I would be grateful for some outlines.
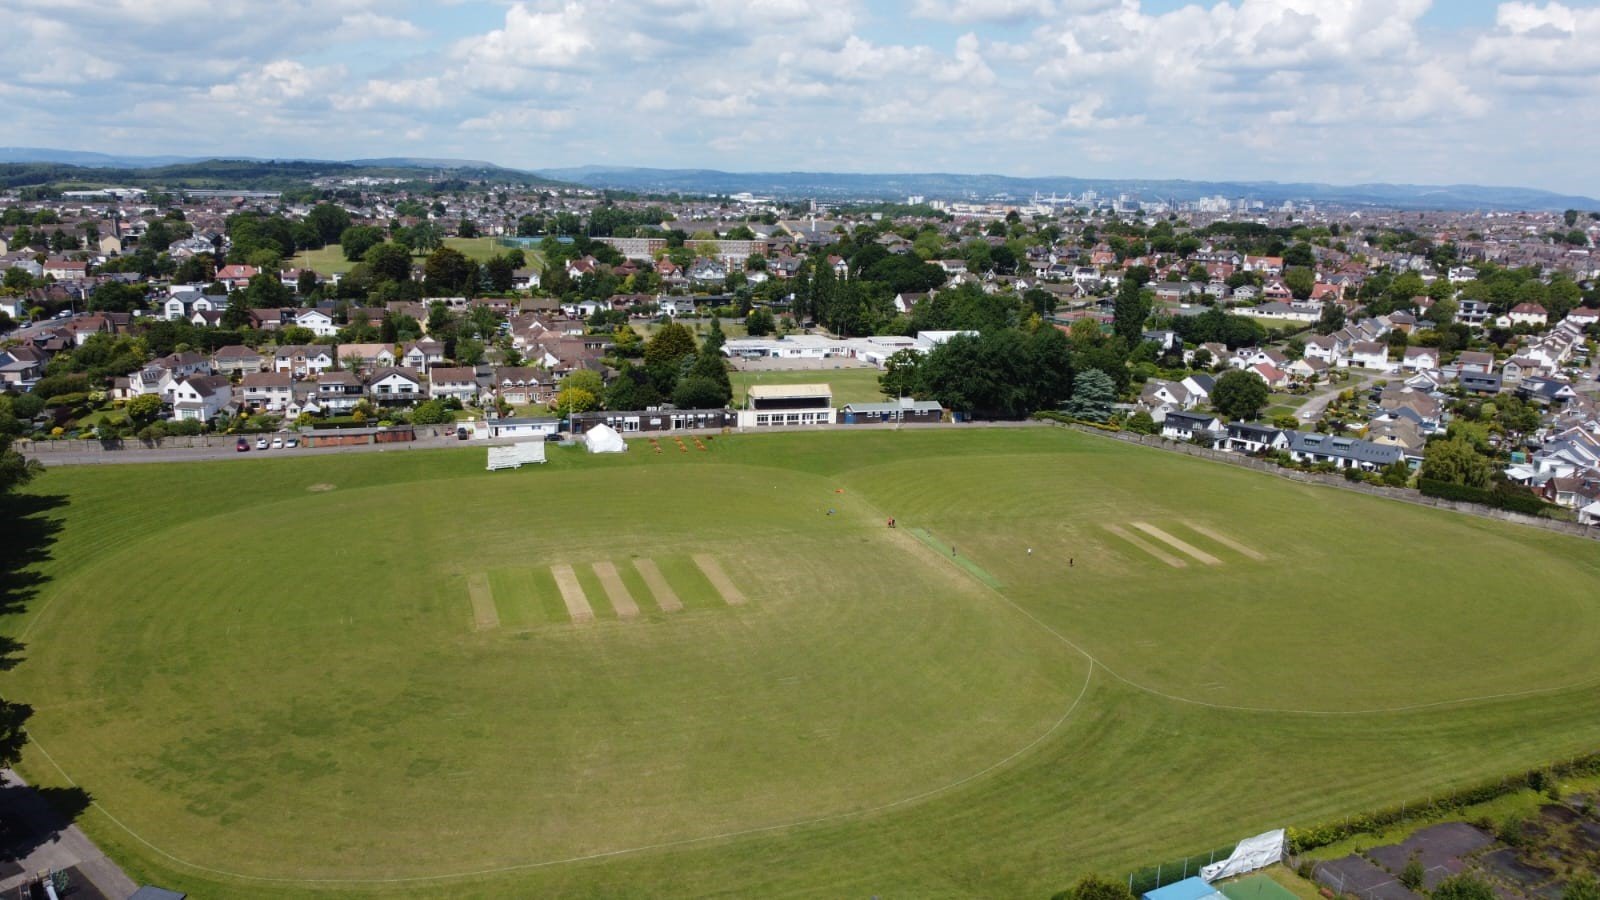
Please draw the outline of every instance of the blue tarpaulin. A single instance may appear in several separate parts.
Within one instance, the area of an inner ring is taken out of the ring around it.
[[[1199,877],[1192,877],[1142,894],[1143,900],[1204,900],[1218,894],[1214,887]]]

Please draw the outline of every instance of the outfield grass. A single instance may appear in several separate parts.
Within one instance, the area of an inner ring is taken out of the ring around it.
[[[264,897],[315,890],[380,895],[414,889],[479,896],[623,895],[1044,896],[1089,871],[1116,873],[1274,827],[1354,813],[1590,749],[1600,734],[1594,653],[1600,646],[1600,548],[1577,539],[1283,480],[1059,429],[719,436],[708,451],[599,458],[555,447],[547,466],[485,474],[481,449],[52,470],[32,487],[63,527],[36,572],[48,580],[3,629],[27,644],[5,696],[36,705],[23,772],[44,785],[82,784],[98,803],[80,823],[136,876],[206,896]],[[571,625],[550,571],[571,564],[600,620]],[[591,565],[610,560],[646,615],[616,620]],[[686,608],[660,613],[631,571],[634,558],[653,559]],[[475,631],[465,580],[484,573],[502,624]],[[730,607],[691,559],[711,554],[750,602]],[[1186,563],[1178,570],[1104,530],[1111,523]],[[914,527],[959,548],[960,566],[907,532]]]
[[[342,247],[337,243],[314,250],[305,251],[293,257],[285,266],[293,268],[309,268],[323,274],[342,274],[348,272],[356,263],[345,258]],[[450,247],[479,262],[485,262],[497,254],[503,253],[510,249],[498,246],[493,237],[467,238],[451,237],[443,239],[444,246]],[[536,250],[524,249],[524,254],[530,267],[538,268],[542,266],[542,258]],[[414,258],[420,263],[426,255],[419,255]]]
[[[832,387],[834,407],[839,407],[849,403],[872,403],[886,401],[879,388],[880,371],[875,368],[850,368],[807,371],[732,371],[730,377],[734,393],[733,404],[737,407],[742,406],[750,386],[756,384],[781,385],[808,384],[828,384]]]

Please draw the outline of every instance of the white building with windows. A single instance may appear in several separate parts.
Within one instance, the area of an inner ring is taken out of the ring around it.
[[[826,384],[758,385],[750,387],[745,408],[739,412],[738,419],[740,428],[759,428],[835,424],[836,412],[832,404],[831,387]]]

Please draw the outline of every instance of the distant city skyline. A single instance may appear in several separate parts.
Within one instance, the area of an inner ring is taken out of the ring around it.
[[[1600,174],[1589,160],[1600,120],[1600,6],[1590,3],[1267,0],[1183,4],[1174,0],[640,0],[420,3],[361,0],[288,0],[282,3],[16,0],[0,49],[10,64],[0,76],[0,94],[10,114],[5,143],[114,153],[340,158],[418,156],[483,159],[518,168],[607,165],[715,168],[736,171],[957,172],[1121,178],[1494,184],[1600,196]]]

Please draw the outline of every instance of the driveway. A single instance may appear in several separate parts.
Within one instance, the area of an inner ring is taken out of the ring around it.
[[[1344,370],[1355,374],[1351,381],[1329,386],[1324,390],[1312,396],[1296,413],[1297,418],[1304,423],[1314,422],[1319,419],[1328,406],[1340,393],[1350,389],[1360,390],[1379,380],[1390,377],[1387,373],[1365,370],[1354,370]]]

